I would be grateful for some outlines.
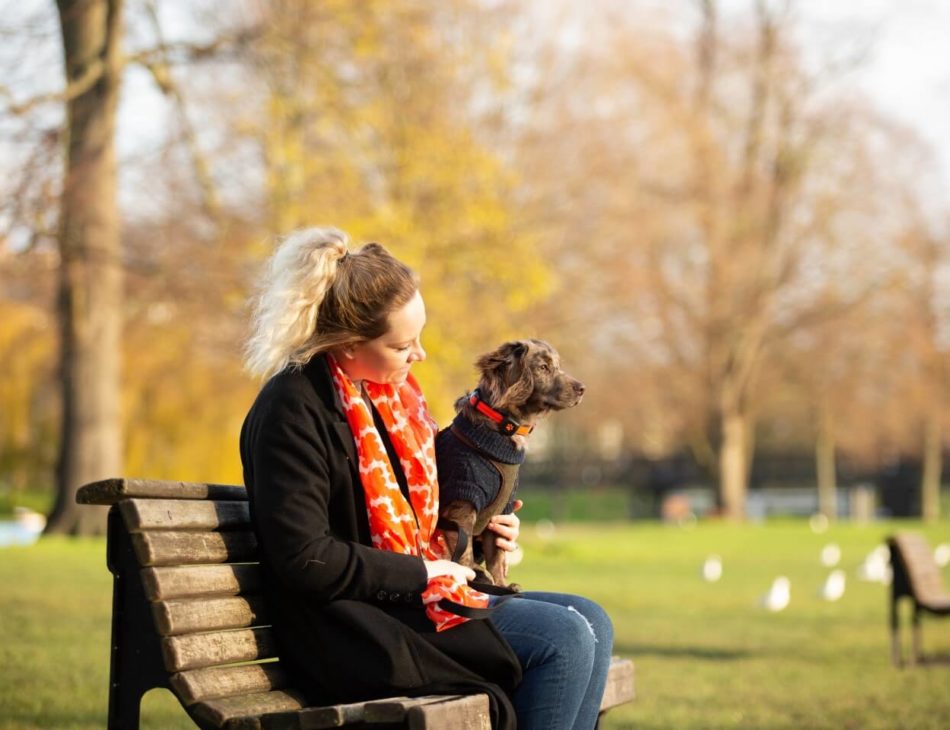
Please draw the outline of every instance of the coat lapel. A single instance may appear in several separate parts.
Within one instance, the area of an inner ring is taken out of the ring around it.
[[[358,461],[354,439],[345,416],[343,406],[333,384],[325,354],[320,354],[313,357],[304,367],[304,371],[327,410],[335,415],[336,419],[332,426],[332,431],[338,441],[339,446],[352,466],[357,469]]]

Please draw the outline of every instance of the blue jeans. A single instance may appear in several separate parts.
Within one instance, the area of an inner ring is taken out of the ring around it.
[[[526,592],[519,598],[510,599],[498,605],[491,619],[517,655],[523,668],[523,679],[513,698],[519,730],[574,728],[578,730],[590,730],[595,727],[610,665],[613,640],[613,626],[605,611],[597,604],[583,597],[560,593]]]

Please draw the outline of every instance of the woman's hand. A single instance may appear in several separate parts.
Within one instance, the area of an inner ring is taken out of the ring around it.
[[[436,577],[447,575],[452,577],[458,583],[466,583],[475,579],[476,574],[472,569],[450,560],[441,559],[432,561],[426,560],[424,562],[427,573],[427,580],[431,580]]]
[[[522,500],[516,500],[513,505],[514,512],[510,514],[501,514],[494,517],[489,523],[487,528],[496,534],[495,542],[496,546],[503,550],[510,552],[516,550],[518,546],[517,542],[520,532],[520,520],[515,513],[518,510],[523,506]]]

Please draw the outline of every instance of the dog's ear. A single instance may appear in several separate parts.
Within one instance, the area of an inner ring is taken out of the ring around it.
[[[518,378],[512,382],[508,388],[502,395],[499,407],[510,410],[520,412],[522,407],[528,402],[535,390],[535,383],[534,374],[530,367],[521,366],[518,370]]]
[[[475,364],[479,371],[483,373],[490,373],[497,370],[508,367],[516,362],[521,360],[527,350],[526,344],[519,341],[512,341],[503,344],[494,350],[480,356],[477,360]]]
[[[496,407],[502,407],[500,402],[513,381],[519,377],[520,373],[513,372],[520,369],[520,364],[528,348],[524,342],[512,341],[503,344],[494,350],[484,354],[478,358],[475,364],[480,373],[479,387],[488,401]]]

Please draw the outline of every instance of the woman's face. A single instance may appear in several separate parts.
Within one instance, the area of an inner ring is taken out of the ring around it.
[[[406,304],[389,315],[389,330],[378,338],[344,349],[335,357],[351,380],[398,385],[405,381],[414,362],[425,360],[426,354],[421,344],[420,337],[426,322],[426,311],[421,295],[418,291]]]

